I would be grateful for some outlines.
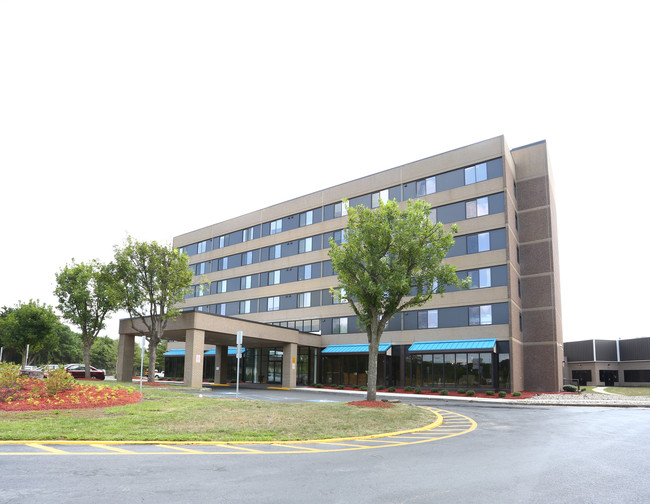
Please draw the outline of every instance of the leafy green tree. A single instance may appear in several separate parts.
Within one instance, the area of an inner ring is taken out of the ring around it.
[[[128,237],[123,247],[115,247],[116,276],[120,290],[122,307],[129,312],[134,330],[136,319],[146,328],[144,332],[149,344],[149,366],[148,381],[153,382],[155,378],[155,370],[157,355],[157,349],[169,321],[175,319],[179,312],[178,306],[182,303],[192,281],[192,274],[188,268],[189,260],[188,256],[169,246],[160,245],[156,242],[139,242]]]
[[[435,224],[429,219],[430,205],[422,200],[408,201],[406,210],[401,211],[396,201],[380,202],[380,207],[374,210],[363,207],[349,208],[345,242],[338,245],[330,238],[330,255],[334,269],[338,276],[339,287],[331,290],[339,300],[348,303],[358,318],[359,326],[365,330],[369,344],[368,380],[367,400],[376,401],[378,347],[384,330],[388,322],[395,314],[409,308],[421,306],[432,298],[434,294],[443,294],[448,285],[467,286],[466,282],[460,282],[455,273],[455,267],[442,262],[454,242],[452,233],[458,231],[454,226],[451,232],[446,232],[440,223]]]
[[[98,337],[91,351],[91,359],[95,367],[106,370],[107,374],[111,375],[115,375],[118,350],[118,341],[107,336],[102,337]]]
[[[40,350],[35,356],[35,360],[39,365],[50,364],[63,364],[80,362],[83,357],[83,347],[80,335],[76,333],[65,324],[59,323],[54,330],[58,341],[57,345],[48,346]]]
[[[73,259],[71,266],[66,265],[56,276],[57,285],[54,292],[59,301],[58,307],[66,320],[80,328],[84,354],[85,377],[90,379],[90,361],[91,349],[97,338],[100,331],[104,329],[106,317],[112,312],[116,311],[119,306],[117,292],[110,265],[104,265],[95,260],[88,263],[82,263],[76,264]]]
[[[32,363],[35,355],[45,348],[56,346],[58,342],[58,337],[56,331],[58,324],[60,324],[58,316],[54,313],[51,306],[42,305],[37,301],[30,300],[30,303],[19,303],[17,307],[0,318],[0,329],[4,346],[14,349],[20,353],[23,367],[29,364],[27,360],[27,349],[28,344]]]

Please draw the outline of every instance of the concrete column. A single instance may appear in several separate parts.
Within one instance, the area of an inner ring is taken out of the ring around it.
[[[119,336],[118,351],[116,377],[117,381],[127,382],[131,382],[133,377],[133,366],[134,346],[135,336],[131,335],[120,334]]]
[[[189,387],[198,388],[202,387],[203,364],[204,356],[204,346],[205,332],[197,329],[187,329],[185,335],[185,347],[184,370],[184,384]]]
[[[282,387],[287,388],[296,388],[296,380],[298,357],[297,344],[293,343],[285,343],[283,346],[282,383]]]
[[[228,346],[221,346],[217,345],[215,353],[215,364],[214,383],[221,384],[225,384],[227,380],[228,352]]]

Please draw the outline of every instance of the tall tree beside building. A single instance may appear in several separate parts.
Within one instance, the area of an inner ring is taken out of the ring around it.
[[[120,290],[122,307],[128,311],[135,329],[135,322],[139,321],[145,328],[145,336],[149,343],[149,368],[148,381],[153,382],[156,365],[157,347],[161,340],[168,322],[176,317],[179,312],[178,306],[182,303],[191,283],[193,275],[188,268],[189,260],[188,256],[169,246],[160,245],[156,242],[140,242],[128,237],[123,247],[115,247],[116,276]]]
[[[97,261],[76,264],[73,259],[71,266],[66,265],[56,276],[57,285],[54,292],[59,301],[58,309],[62,312],[64,319],[80,328],[83,347],[85,370],[85,377],[90,379],[90,361],[91,349],[99,334],[105,327],[105,321],[107,316],[118,309],[119,303],[118,293],[111,270],[112,266],[102,264]]]
[[[362,206],[349,208],[345,239],[339,246],[331,238],[329,255],[340,285],[332,290],[339,301],[348,302],[358,319],[359,326],[366,332],[369,344],[368,383],[367,400],[376,401],[378,347],[387,322],[397,313],[409,308],[421,306],[432,298],[434,294],[443,294],[448,285],[467,286],[467,282],[460,282],[455,273],[455,267],[442,261],[454,242],[452,234],[458,231],[453,226],[451,232],[445,231],[441,223],[434,224],[429,218],[431,205],[422,200],[408,201],[406,210],[400,210],[396,201],[380,202],[379,208],[372,210]]]
[[[17,307],[6,311],[0,319],[0,333],[2,337],[2,343],[5,347],[16,350],[21,356],[22,367],[28,365],[28,345],[30,354],[32,358],[42,350],[56,345],[58,341],[56,329],[60,326],[59,318],[53,311],[52,307],[45,304],[41,305],[38,301],[31,300],[27,303],[19,303]]]

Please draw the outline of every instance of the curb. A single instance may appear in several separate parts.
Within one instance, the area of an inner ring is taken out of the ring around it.
[[[608,407],[631,408],[650,408],[650,402],[640,402],[638,403],[617,401],[581,402],[577,401],[569,402],[540,402],[529,399],[478,398],[472,397],[429,395],[394,393],[385,393],[377,392],[377,397],[384,399],[396,398],[405,399],[414,399],[432,401],[457,401],[473,403],[483,403],[507,405],[528,406],[552,406],[556,407],[560,406],[577,407]],[[322,392],[366,396],[366,391],[327,389],[304,387],[290,389],[297,391]]]

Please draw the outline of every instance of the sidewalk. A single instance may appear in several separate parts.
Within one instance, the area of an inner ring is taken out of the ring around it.
[[[625,396],[609,393],[602,394],[596,393],[565,394],[560,393],[554,394],[547,394],[541,393],[529,399],[478,398],[474,397],[430,395],[424,395],[400,393],[384,393],[377,391],[377,400],[395,400],[416,399],[420,401],[457,401],[475,403],[491,403],[524,406],[585,406],[608,407],[641,407],[650,408],[650,397],[634,396]],[[366,391],[328,389],[305,387],[290,389],[293,390],[306,390],[312,392],[322,392],[342,394],[365,397]]]

